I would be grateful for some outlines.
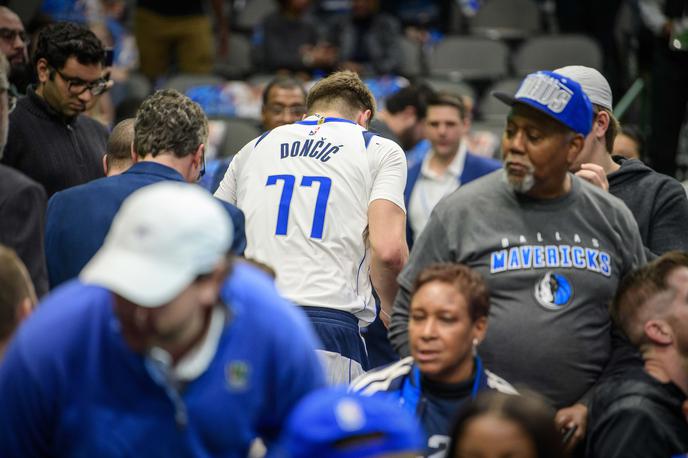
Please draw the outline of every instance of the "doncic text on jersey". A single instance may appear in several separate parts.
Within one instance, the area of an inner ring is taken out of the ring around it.
[[[321,137],[319,140],[312,139],[308,139],[302,142],[300,141],[295,141],[291,143],[280,143],[280,158],[284,159],[292,157],[306,157],[318,160],[322,162],[328,162],[334,154],[338,152],[343,145],[333,145]]]

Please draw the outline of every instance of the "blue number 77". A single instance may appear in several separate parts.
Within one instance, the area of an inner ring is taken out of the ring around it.
[[[328,177],[318,176],[304,176],[301,181],[300,186],[312,187],[313,183],[318,182],[319,186],[310,237],[313,238],[322,239],[325,218],[332,180]],[[296,178],[292,175],[272,175],[267,178],[266,186],[274,185],[279,181],[283,181],[284,184],[280,200],[278,211],[276,231],[276,235],[286,235],[288,227],[289,213]]]

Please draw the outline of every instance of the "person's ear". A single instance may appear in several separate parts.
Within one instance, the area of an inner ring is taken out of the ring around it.
[[[134,142],[132,141],[130,148],[130,156],[133,163],[137,163],[138,162],[140,157],[139,156],[134,147]]]
[[[369,126],[370,121],[372,116],[372,112],[369,108],[367,110],[360,112],[356,120],[357,124],[367,129]]]
[[[102,157],[102,165],[104,173],[105,176],[109,175],[108,174],[107,155],[108,154],[104,154]]]
[[[594,134],[595,138],[604,140],[604,138],[609,127],[611,122],[609,114],[605,110],[600,110],[600,111],[593,121],[593,125],[592,127]]]
[[[19,324],[31,314],[33,309],[33,305],[32,301],[29,297],[25,297],[20,303],[17,308],[17,320]]]
[[[46,83],[50,78],[51,69],[46,59],[44,58],[39,58],[36,64],[36,70],[39,83]]]
[[[473,339],[477,340],[478,344],[483,341],[487,330],[487,317],[479,317],[473,324]]]
[[[648,320],[643,327],[643,330],[647,338],[655,344],[664,346],[669,345],[673,342],[673,332],[669,324],[663,320]]]
[[[576,133],[569,141],[566,160],[569,164],[573,164],[584,147],[585,139],[582,134]]]

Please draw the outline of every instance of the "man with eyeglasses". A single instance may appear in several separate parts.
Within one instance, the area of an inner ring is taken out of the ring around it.
[[[272,79],[265,88],[262,95],[261,123],[260,129],[265,132],[286,124],[290,124],[301,120],[306,110],[306,92],[301,82],[293,77],[280,75]],[[225,175],[232,157],[222,160],[215,170],[210,188],[211,192],[216,191]]]
[[[27,85],[30,83],[32,78],[27,51],[29,40],[21,20],[17,14],[7,7],[0,6],[0,51],[6,56],[10,66],[10,72],[9,79],[13,90],[12,99],[16,100],[16,95],[15,91],[21,94],[25,94]]]
[[[90,31],[82,26],[70,23],[55,23],[46,27],[39,32],[33,58],[33,63],[37,76],[38,84],[28,89],[27,96],[21,99],[11,117],[9,139],[3,160],[5,164],[18,169],[44,186],[48,197],[61,190],[84,183],[103,176],[101,156],[106,147],[107,129],[95,120],[83,115],[110,86],[111,82],[106,79],[106,52],[98,38]]]
[[[81,270],[102,245],[116,213],[126,198],[137,189],[162,181],[172,181],[194,183],[203,175],[205,167],[204,152],[208,134],[207,118],[199,105],[176,90],[161,90],[145,99],[138,111],[134,124],[133,154],[136,162],[122,174],[100,179],[56,193],[49,201],[46,219],[46,257],[51,289],[77,276]],[[235,254],[242,254],[245,246],[244,219],[242,212],[231,204],[223,203],[235,228],[231,248]]]

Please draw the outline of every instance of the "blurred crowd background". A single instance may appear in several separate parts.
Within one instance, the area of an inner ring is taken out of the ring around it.
[[[112,51],[111,77],[116,84],[89,113],[108,126],[133,115],[141,100],[156,88],[171,87],[182,91],[201,104],[212,121],[209,159],[231,156],[249,140],[260,134],[261,95],[266,84],[277,74],[288,73],[302,78],[307,85],[335,69],[349,68],[361,73],[383,108],[385,98],[406,85],[424,83],[437,90],[448,90],[463,95],[473,113],[473,131],[479,134],[472,148],[484,155],[496,155],[507,107],[488,96],[493,90],[514,91],[522,77],[532,71],[578,64],[600,69],[612,86],[616,116],[638,144],[643,159],[659,171],[685,180],[688,169],[688,130],[684,127],[688,64],[685,52],[668,54],[671,32],[657,15],[666,3],[643,0],[609,0],[604,2],[559,0],[181,0],[19,0],[1,2],[17,13],[25,26],[30,55],[30,38],[40,27],[51,21],[68,20],[87,24]],[[33,76],[29,64],[23,75],[13,67],[13,77],[21,91]]]

